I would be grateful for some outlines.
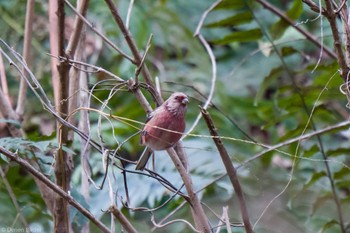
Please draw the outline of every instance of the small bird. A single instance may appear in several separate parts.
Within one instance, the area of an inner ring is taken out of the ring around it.
[[[141,145],[145,145],[146,147],[137,164],[135,170],[143,170],[145,167],[151,155],[154,151],[164,150],[169,148],[176,144],[180,139],[185,129],[185,115],[187,107],[189,100],[187,96],[183,93],[179,92],[175,92],[160,106],[157,108],[150,114],[149,118],[141,132],[141,136],[140,141]]]

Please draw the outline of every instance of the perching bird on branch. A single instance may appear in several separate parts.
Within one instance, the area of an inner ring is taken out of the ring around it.
[[[185,129],[185,115],[187,107],[189,100],[185,94],[180,92],[176,92],[171,95],[162,105],[157,108],[150,114],[149,118],[141,132],[141,136],[140,140],[141,144],[146,146],[146,148],[142,154],[136,166],[136,170],[143,170],[145,167],[151,155],[154,151],[164,150],[169,148],[176,144],[180,139]]]

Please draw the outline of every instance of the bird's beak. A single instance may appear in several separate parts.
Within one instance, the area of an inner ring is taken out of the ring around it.
[[[184,105],[187,105],[189,103],[189,99],[187,97],[185,98],[180,102]]]

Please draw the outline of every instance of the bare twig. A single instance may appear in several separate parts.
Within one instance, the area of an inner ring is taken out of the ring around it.
[[[162,225],[164,222],[172,216],[184,206],[184,205],[188,202],[184,201],[179,205],[174,209],[174,210],[169,213],[160,221],[159,222],[158,224]],[[156,227],[154,227],[153,229],[152,227],[152,232],[156,230]]]
[[[224,206],[223,209],[223,215],[225,222],[227,230],[228,233],[229,231],[230,233],[231,229],[229,218],[228,211],[228,206]]]
[[[11,160],[15,162],[28,172],[41,181],[46,185],[58,195],[63,198],[85,216],[98,227],[101,231],[106,233],[110,233],[109,229],[101,222],[97,219],[86,209],[81,205],[71,196],[54,183],[39,171],[37,170],[32,166],[25,160],[19,157],[18,155],[7,150],[2,147],[0,147],[0,152]]]
[[[116,80],[118,82],[125,82],[123,79],[105,69],[101,67],[100,67],[90,64],[80,61],[79,61],[72,59],[68,59],[70,58],[56,56],[49,54],[52,57],[56,58],[58,61],[63,62],[68,62],[70,66],[75,66],[76,68],[88,73],[96,73],[101,72],[106,74],[110,76]],[[93,70],[82,69],[82,68],[78,66],[76,65],[80,65],[92,68]]]
[[[213,122],[209,114],[206,110],[202,108],[201,111],[206,122],[211,135],[213,136],[213,139],[216,145],[227,172],[227,173],[234,188],[236,194],[239,201],[241,212],[244,224],[245,229],[247,233],[253,233],[253,231],[249,218],[248,212],[245,201],[244,195],[237,176],[237,171],[232,164],[232,162],[216,130]]]
[[[194,36],[198,36],[200,33],[200,31],[205,20],[208,14],[223,0],[218,0],[216,1],[206,10],[205,11],[202,15],[200,20],[197,26],[196,31],[195,30]]]
[[[31,64],[30,53],[31,48],[32,32],[32,27],[34,15],[34,6],[35,0],[28,0],[27,3],[26,15],[25,24],[24,40],[23,51],[23,57],[27,64],[29,68]],[[24,112],[24,108],[26,104],[27,85],[24,79],[21,79],[20,82],[17,104],[16,113],[20,116],[22,116]]]
[[[119,221],[125,230],[129,233],[136,233],[138,232],[128,220],[122,213],[115,205],[114,205],[110,207],[109,210]]]
[[[153,37],[153,34],[151,34],[148,40],[145,51],[143,55],[140,63],[136,69],[135,72],[134,79],[135,77],[135,82],[138,83],[138,77],[142,69],[142,68],[144,65],[145,60],[148,52],[151,46],[151,42]]]
[[[170,225],[174,223],[181,222],[186,224],[187,225],[195,232],[201,233],[201,231],[199,231],[193,227],[193,225],[187,221],[183,219],[180,219],[172,220],[168,222],[163,224],[157,223],[155,222],[154,215],[152,215],[151,220],[153,224],[156,228],[160,228]]]
[[[326,10],[320,6],[319,6],[311,0],[301,0],[305,3],[310,7],[310,9],[317,13],[322,13],[320,14],[324,15],[326,14]]]
[[[338,8],[339,9],[334,10],[334,13],[337,14],[341,11],[344,6],[346,6],[346,4],[347,0],[343,0],[341,4]]]
[[[125,25],[126,23],[126,27],[129,31],[130,17],[131,19],[131,13],[134,2],[134,0],[130,0],[130,1],[127,13],[126,21]]]

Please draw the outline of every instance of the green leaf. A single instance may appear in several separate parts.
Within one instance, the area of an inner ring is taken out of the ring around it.
[[[264,79],[257,93],[255,99],[254,104],[256,107],[258,103],[262,98],[264,94],[268,88],[269,87],[273,84],[283,71],[283,69],[282,67],[278,67],[278,68],[273,69]]]
[[[258,29],[253,29],[245,31],[241,31],[235,32],[225,36],[223,39],[220,39],[212,41],[213,43],[222,45],[224,44],[228,44],[234,42],[244,42],[255,41],[261,38],[262,36],[261,30],[257,28]]]
[[[212,28],[213,27],[221,27],[232,26],[241,24],[249,22],[253,19],[252,14],[249,12],[243,12],[221,20],[217,22],[211,23],[206,25],[206,27]]]
[[[313,204],[312,209],[312,216],[316,211],[316,210],[323,206],[324,205],[326,201],[330,200],[334,199],[333,198],[330,192],[329,191],[326,195],[320,196],[319,196]]]
[[[314,145],[310,148],[309,149],[304,151],[304,153],[303,157],[309,158],[314,156],[314,155],[320,151],[320,150],[318,146],[319,145],[314,144],[316,145]]]
[[[336,182],[336,186],[341,189],[345,189],[343,188],[348,189],[350,186],[350,180],[342,180],[338,182]]]
[[[346,176],[350,174],[349,169],[350,168],[343,166],[345,167],[343,167],[338,171],[334,173],[333,177],[335,180],[344,178]]]
[[[283,47],[281,50],[281,55],[284,57],[297,53],[299,53],[299,51],[292,47]]]
[[[246,4],[244,0],[224,0],[220,2],[215,8],[215,10],[220,9],[238,9],[242,8],[246,6]]]
[[[335,220],[334,219],[328,222],[324,225],[323,226],[319,232],[322,233],[326,231],[328,229],[336,225],[339,225],[339,223]]]
[[[323,171],[319,172],[313,173],[312,177],[308,180],[304,186],[304,188],[308,188],[309,187],[317,181],[324,177],[328,176],[327,175],[325,171]]]
[[[327,156],[329,157],[333,157],[347,155],[350,153],[350,148],[338,148],[334,150],[328,150],[327,152]]]
[[[70,213],[70,221],[75,224],[73,226],[79,229],[81,229],[88,221],[88,219],[79,211],[76,208],[72,207]],[[76,188],[72,188],[70,191],[73,198],[77,201],[84,207],[89,210],[90,208],[89,204],[87,203],[85,198],[84,197]]]
[[[281,19],[279,21],[272,25],[271,30],[271,34],[275,40],[281,37],[285,31],[290,25],[285,20]],[[301,14],[303,10],[302,3],[302,1],[297,0],[296,2],[295,0],[292,6],[286,13],[287,17],[288,17],[293,20],[297,19]]]

